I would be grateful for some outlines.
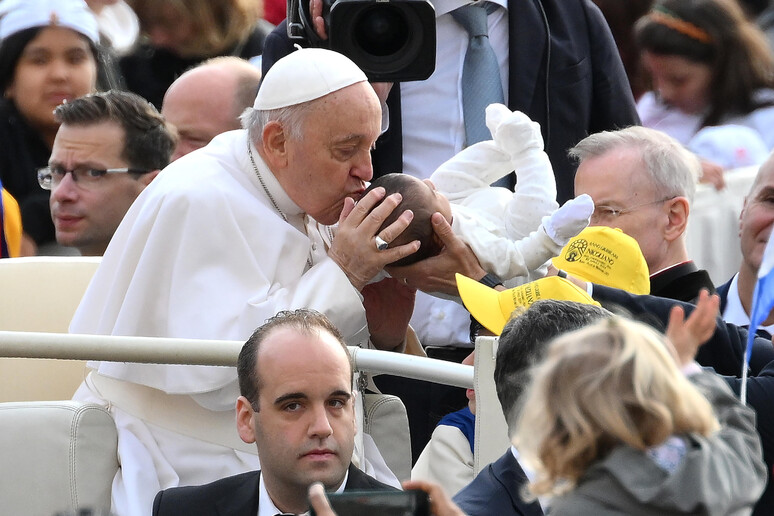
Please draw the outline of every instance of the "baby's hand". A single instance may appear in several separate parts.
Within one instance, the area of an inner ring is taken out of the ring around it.
[[[543,218],[542,223],[547,235],[558,245],[565,246],[569,240],[578,234],[589,224],[590,218],[594,210],[594,204],[592,199],[588,194],[583,194],[568,201],[550,215]]]
[[[505,106],[501,104],[490,104],[486,110],[487,126],[492,134],[494,140],[498,147],[512,157],[516,158],[530,150],[543,151],[544,145],[539,124],[533,121],[526,115],[519,111],[511,111]]]

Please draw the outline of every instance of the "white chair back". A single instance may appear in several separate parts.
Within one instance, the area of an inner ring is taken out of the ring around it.
[[[44,257],[13,258],[0,260],[0,331],[25,331],[66,333],[73,315],[100,261],[99,257],[57,257]],[[85,361],[25,360],[6,358],[0,360],[0,401],[62,400],[70,398],[85,376]]]
[[[118,469],[117,450],[117,434],[114,422],[107,410],[97,405],[71,401],[0,403],[0,455],[4,464],[0,492],[3,515],[41,515],[50,516],[58,513],[77,514],[79,509],[91,509],[98,515],[102,510],[106,515],[110,508],[112,480]]]
[[[496,391],[494,379],[494,373],[498,339],[494,337],[477,337],[475,345],[476,352],[475,357],[474,389],[476,394],[476,413],[474,451],[474,474],[478,474],[481,469],[498,459],[510,446],[507,425]]]

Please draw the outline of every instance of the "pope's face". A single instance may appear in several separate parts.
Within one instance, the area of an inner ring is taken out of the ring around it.
[[[258,355],[258,375],[260,382],[257,410],[239,411],[250,427],[246,440],[255,439],[267,488],[275,501],[290,493],[299,493],[303,500],[308,486],[317,481],[321,482],[329,489],[335,489],[342,481],[350,463],[354,445],[355,417],[350,365],[344,349],[330,333],[323,331],[309,333],[281,327],[269,333],[261,344]]]
[[[284,189],[295,203],[316,220],[324,224],[333,224],[337,222],[347,196],[358,200],[365,189],[365,182],[370,180],[373,174],[370,152],[381,131],[381,106],[373,89],[367,82],[361,82],[332,93],[312,103],[303,121],[300,138],[287,137],[287,166],[276,175]]]

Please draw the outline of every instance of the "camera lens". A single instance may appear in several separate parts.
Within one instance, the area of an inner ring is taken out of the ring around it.
[[[429,0],[323,0],[325,4],[330,3],[330,10],[326,22],[329,28],[329,48],[350,57],[365,73],[369,80],[380,82],[400,82],[425,79],[433,73],[435,62],[435,12]],[[300,0],[303,5],[308,0]]]
[[[406,44],[409,39],[409,28],[404,13],[388,5],[383,5],[376,4],[362,12],[354,25],[355,29],[354,40],[363,51],[371,55],[384,57],[393,55],[401,50]]]

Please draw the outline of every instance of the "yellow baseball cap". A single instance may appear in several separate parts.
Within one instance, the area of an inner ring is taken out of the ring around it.
[[[589,226],[570,240],[557,257],[551,259],[554,266],[576,277],[589,282],[621,289],[634,294],[650,294],[649,269],[637,241],[624,233],[620,229],[603,226]]]
[[[467,277],[457,273],[456,280],[460,296],[465,306],[477,321],[496,335],[500,335],[515,308],[522,306],[526,308],[536,301],[543,299],[552,299],[572,301],[600,306],[600,304],[591,298],[588,293],[567,279],[556,276],[545,277],[537,280],[508,290],[498,291]]]

